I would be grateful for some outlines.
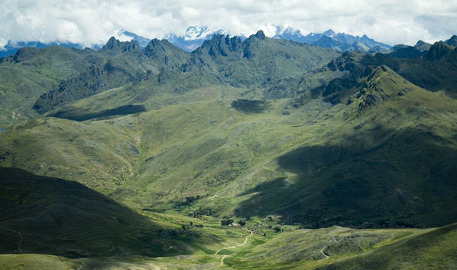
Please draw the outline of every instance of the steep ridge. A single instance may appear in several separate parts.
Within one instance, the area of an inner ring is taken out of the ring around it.
[[[243,41],[238,37],[232,37],[219,35],[215,36],[209,41],[205,41],[202,47],[193,52],[190,62],[183,67],[187,71],[203,68],[216,75],[220,81],[225,82],[237,87],[246,85],[253,87],[270,83],[270,82],[289,77],[295,77],[305,72],[319,67],[338,56],[337,52],[288,41],[267,38],[262,30]]]
[[[26,48],[21,49],[14,55],[0,59],[0,126],[5,129],[7,125],[39,116],[32,108],[34,103],[39,96],[58,86],[61,82],[77,76],[84,71],[98,58],[92,50],[79,50],[56,46],[42,49]]]
[[[151,79],[155,81],[158,79],[155,76],[162,72],[179,69],[188,57],[187,53],[175,47],[166,41],[152,40],[143,50],[136,41],[126,42],[121,42],[112,37],[102,49],[98,53],[100,58],[84,72],[75,77],[61,83],[59,87],[44,94],[36,101],[33,108],[40,113],[44,113],[54,109],[64,104],[94,95],[101,92],[129,84],[139,84],[141,81]]]
[[[288,41],[271,39],[265,37],[260,31],[257,36],[253,35],[243,42],[240,37],[232,37],[217,35],[205,42],[203,46],[189,55],[165,41],[152,40],[142,53],[147,56],[146,60],[141,60],[142,66],[148,63],[156,65],[146,76],[130,76],[144,79],[125,80],[126,84],[120,87],[85,100],[85,102],[74,102],[64,106],[60,103],[47,115],[73,119],[89,119],[89,115],[103,115],[106,110],[114,110],[128,106],[144,106],[146,110],[164,106],[174,101],[175,97],[187,95],[191,96],[190,91],[211,87],[216,88],[231,88],[231,91],[224,91],[223,96],[242,96],[252,98],[263,98],[263,88],[269,85],[276,85],[281,81],[286,81],[290,78],[297,76],[301,77],[303,73],[324,65],[328,61],[337,57],[339,53],[334,51]],[[168,96],[167,104],[163,104],[163,96]],[[61,96],[71,92],[64,88]],[[268,95],[277,97],[284,95],[275,93]],[[323,78],[313,80],[319,85]],[[88,111],[88,107],[96,108],[96,111]],[[91,91],[83,92],[94,94],[100,91]],[[130,53],[122,53],[118,55],[123,57]],[[122,76],[115,76],[114,83]],[[135,67],[127,69],[132,73]],[[141,54],[139,59],[146,58]],[[50,97],[56,96],[51,92]]]
[[[351,73],[347,76],[329,83],[328,85],[343,83],[348,84],[343,87],[354,86],[357,79],[367,75],[374,68],[385,64],[406,79],[420,87],[433,91],[444,91],[452,96],[456,95],[456,84],[454,79],[457,71],[457,53],[456,48],[444,42],[437,42],[430,47],[428,51],[421,52],[413,47],[408,47],[400,49],[388,54],[383,54],[379,53],[374,55],[364,54],[355,52],[349,53],[345,53],[336,60],[329,63],[329,69],[344,71]]]

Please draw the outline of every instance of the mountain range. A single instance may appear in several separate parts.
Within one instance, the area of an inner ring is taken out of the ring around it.
[[[53,46],[45,48],[23,48],[0,60],[0,233],[0,264],[6,268],[47,269],[192,269],[448,269],[456,266],[457,234],[457,99],[457,37],[431,44],[419,42],[414,46],[396,46],[383,52],[375,52],[381,45],[365,37],[352,37],[331,32],[301,36],[302,42],[267,36],[262,30],[248,37],[232,36],[194,28],[187,37],[188,42],[206,39],[189,53],[166,39],[147,40],[126,31],[120,32],[97,50]],[[344,40],[353,45],[364,40],[373,45],[367,50],[328,48],[309,43]],[[287,36],[292,30],[286,29],[277,34]]]
[[[0,58],[11,55],[15,54],[20,48],[28,47],[37,48],[45,48],[53,46],[62,46],[70,48],[82,49],[83,47],[82,45],[75,43],[64,42],[64,43],[59,42],[55,42],[45,43],[39,41],[19,42],[13,42],[9,41],[5,46],[0,47]]]
[[[387,51],[392,47],[388,45],[371,39],[365,35],[361,36],[355,36],[343,33],[336,33],[330,29],[322,33],[310,33],[306,36],[302,34],[300,30],[294,29],[290,27],[285,28],[277,26],[274,38],[277,38],[289,40],[301,43],[306,43],[325,48],[335,49],[341,51],[352,51],[375,52]]]
[[[325,48],[330,48],[342,51],[354,51],[377,52],[389,50],[391,46],[374,40],[369,38],[365,35],[361,37],[343,33],[336,33],[332,30],[328,30],[322,33],[311,33],[306,36],[302,34],[300,30],[289,27],[284,27],[276,26],[276,30],[273,38],[295,41],[299,43],[306,43]],[[188,52],[190,52],[201,46],[205,40],[209,40],[215,35],[228,34],[227,30],[219,29],[215,30],[211,29],[207,26],[197,26],[189,26],[183,35],[178,35],[173,33],[165,34],[162,38],[167,40],[176,46]],[[8,56],[15,53],[19,48],[28,47],[40,48],[58,45],[74,48],[84,48],[79,44],[55,42],[47,43],[37,42],[20,42],[14,43],[10,41],[4,48],[0,50],[0,57]],[[151,39],[141,36],[126,30],[119,30],[114,36],[121,40],[136,40],[143,48],[147,45]],[[99,49],[103,46],[95,45],[92,49]],[[243,40],[247,37],[240,36]]]

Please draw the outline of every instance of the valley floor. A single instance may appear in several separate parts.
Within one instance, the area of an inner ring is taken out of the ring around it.
[[[207,216],[196,218],[186,217],[173,212],[165,213],[144,212],[143,215],[148,217],[155,223],[160,222],[162,226],[174,228],[181,224],[181,230],[198,232],[201,240],[189,244],[192,249],[191,254],[166,257],[148,257],[131,254],[119,255],[112,257],[89,257],[71,258],[42,254],[0,254],[0,269],[131,269],[283,269],[407,269],[421,269],[426,266],[432,269],[451,269],[457,265],[455,244],[453,240],[457,239],[457,224],[435,229],[354,229],[335,226],[321,229],[301,229],[296,226],[276,224],[274,216],[265,219],[255,218],[250,220],[243,226],[236,225],[222,226],[219,219]],[[376,260],[379,256],[383,257],[382,261]]]

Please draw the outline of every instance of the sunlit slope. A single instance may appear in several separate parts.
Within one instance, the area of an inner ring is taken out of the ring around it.
[[[41,94],[46,93],[50,89],[57,86],[60,82],[74,76],[83,71],[89,64],[87,60],[93,52],[89,51],[83,51],[71,49],[63,47],[52,47],[44,49],[23,48],[17,54],[9,57],[3,58],[0,64],[0,125],[3,129],[9,124],[16,123],[22,120],[37,117],[38,115],[32,108],[35,101]]]
[[[441,269],[453,269],[455,264],[455,225],[425,230],[413,229],[390,229],[360,230],[341,227],[332,227],[315,230],[294,229],[290,228],[267,237],[257,234],[245,233],[242,237],[238,236],[226,240],[217,254],[196,254],[181,256],[167,256],[155,258],[138,256],[134,259],[123,256],[116,256],[96,258],[69,258],[46,255],[30,254],[9,254],[0,256],[0,266],[5,269],[25,268],[30,269],[47,269],[51,268],[68,269],[158,269],[190,269],[195,268],[212,269],[216,268],[227,269],[402,269],[407,268],[420,269],[424,268]],[[229,235],[240,230],[233,228],[225,228]]]
[[[457,233],[456,224],[452,224],[447,226],[433,230],[427,233],[408,239],[403,240],[393,244],[384,246],[378,249],[359,256],[337,262],[328,266],[318,269],[455,269],[457,264],[457,251],[456,247],[457,237]]]

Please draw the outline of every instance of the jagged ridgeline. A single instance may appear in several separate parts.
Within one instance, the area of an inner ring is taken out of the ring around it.
[[[55,89],[40,96],[38,100],[34,104],[33,108],[40,113],[46,112],[66,103],[85,98],[107,90],[130,84],[138,84],[144,80],[150,79],[155,75],[154,79],[157,80],[157,75],[161,72],[179,69],[182,64],[188,59],[188,54],[175,47],[166,41],[152,40],[143,50],[136,41],[126,42],[121,42],[112,37],[105,46],[98,52],[97,57],[85,72],[80,73],[77,77],[69,79],[63,82]]]
[[[20,168],[36,174],[77,181],[131,207],[151,211],[175,211],[187,216],[211,215],[215,217],[240,218],[274,215],[280,216],[280,222],[314,228],[335,225],[370,227],[441,226],[455,221],[457,158],[455,80],[457,74],[455,38],[433,44],[419,43],[415,46],[398,46],[388,53],[341,52],[279,39],[270,39],[261,31],[245,39],[216,34],[191,53],[184,52],[165,40],[153,40],[143,49],[135,41],[121,42],[113,38],[99,51],[73,49],[54,47],[40,50],[22,49],[15,55],[2,60],[1,67],[4,71],[2,93],[7,115],[1,120],[4,125],[27,119],[0,133],[0,166]]]
[[[185,52],[165,40],[153,40],[143,49],[136,41],[120,42],[112,37],[100,51],[70,49],[61,47],[52,47],[39,50],[26,48],[19,50],[17,54],[3,59],[1,65],[5,75],[2,85],[10,85],[3,90],[3,101],[8,109],[5,113],[3,123],[13,123],[24,119],[37,117],[37,113],[41,114],[49,112],[49,115],[70,115],[61,113],[57,114],[50,111],[56,110],[61,111],[64,106],[76,101],[90,97],[105,91],[119,88],[128,89],[128,93],[111,92],[111,102],[105,103],[102,109],[107,110],[128,105],[146,104],[147,109],[159,106],[153,101],[154,92],[168,92],[181,94],[204,86],[215,85],[224,85],[237,88],[248,88],[252,96],[259,95],[259,88],[274,84],[278,81],[296,77],[306,72],[324,65],[339,55],[336,51],[288,41],[267,38],[262,31],[242,41],[241,37],[231,37],[217,34],[192,53]],[[20,72],[28,72],[26,81],[21,79]],[[311,86],[322,83],[317,81]],[[73,115],[75,110],[71,107]]]

